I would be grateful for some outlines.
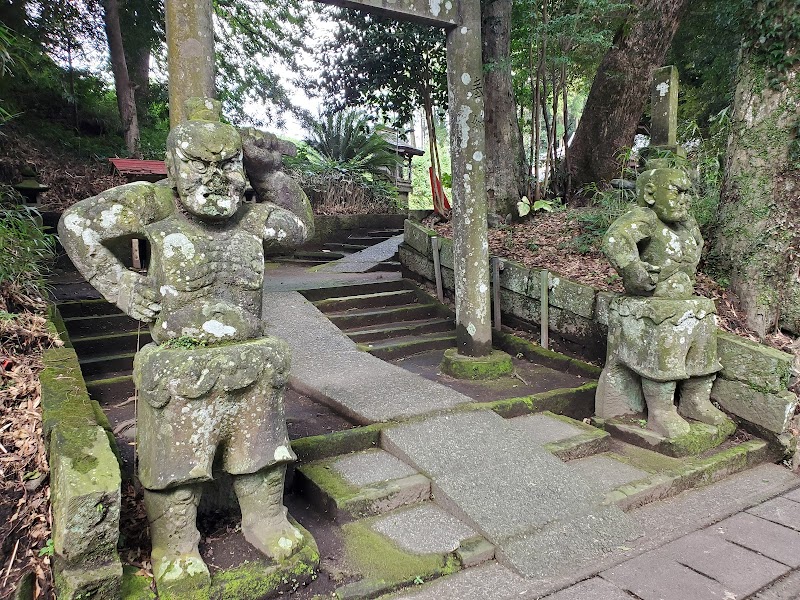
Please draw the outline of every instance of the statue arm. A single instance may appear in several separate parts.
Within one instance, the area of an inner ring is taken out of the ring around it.
[[[314,223],[312,210],[308,198],[298,183],[282,170],[282,155],[296,155],[296,149],[294,144],[279,139],[273,134],[250,128],[240,130],[243,143],[243,160],[246,173],[258,197],[261,202],[274,205],[267,220],[266,230],[273,229],[277,232],[283,230],[286,236],[275,237],[268,232],[264,239],[280,246],[295,247],[314,236]]]
[[[660,270],[660,266],[647,263],[640,258],[638,244],[649,239],[653,225],[652,220],[643,213],[643,209],[634,209],[618,218],[609,228],[603,240],[603,250],[612,265],[622,277],[626,292],[637,295],[645,295],[653,291],[658,280],[657,274]]]
[[[83,276],[107,299],[133,318],[148,322],[152,322],[160,309],[157,292],[144,276],[128,269],[109,248],[110,243],[116,240],[125,240],[144,234],[145,225],[165,217],[171,208],[169,188],[148,183],[134,183],[115,188],[79,202],[65,211],[58,225],[59,238],[67,253]]]

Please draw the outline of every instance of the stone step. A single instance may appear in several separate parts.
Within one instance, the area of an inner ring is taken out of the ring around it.
[[[603,452],[610,448],[611,438],[609,433],[580,421],[546,411],[544,412],[525,415],[509,419],[509,423],[522,430],[530,437],[531,441],[542,446],[557,457],[565,461],[578,459]]]
[[[119,374],[116,372],[102,374],[100,378],[92,379],[86,378],[86,386],[91,398],[97,401],[101,404],[110,404],[124,401],[135,394],[135,388],[131,373]]]
[[[102,315],[123,315],[117,306],[105,300],[79,300],[77,301],[71,301],[59,302],[57,306],[62,318],[66,319],[76,317],[80,317]]]
[[[74,337],[82,337],[97,336],[103,334],[137,331],[141,327],[142,332],[148,330],[147,325],[141,323],[122,313],[112,314],[85,316],[65,318],[64,322],[71,339]]]
[[[437,303],[421,303],[414,305],[376,310],[372,309],[362,310],[353,310],[341,313],[331,313],[327,315],[331,322],[341,329],[358,328],[374,325],[394,323],[410,320],[416,320],[438,316],[445,316],[446,309]]]
[[[335,243],[331,242],[329,243],[325,243],[323,247],[335,251],[346,251],[351,253],[360,251],[365,250],[368,246],[362,244],[344,243]]]
[[[355,309],[363,309],[384,307],[413,304],[417,302],[417,296],[414,290],[403,289],[401,290],[386,291],[348,296],[343,296],[321,300],[314,302],[315,306],[324,313],[329,313],[340,312]]]
[[[456,346],[456,332],[446,333],[421,335],[395,338],[388,340],[366,344],[365,347],[370,354],[384,360],[396,360],[424,352],[447,349]]]
[[[114,372],[127,371],[131,371],[133,366],[134,353],[126,353],[89,358],[85,359],[79,358],[81,370],[85,377],[95,379],[102,375],[106,375]]]
[[[617,506],[604,504],[605,498],[576,472],[541,446],[531,442],[527,434],[495,413],[486,410],[467,413],[442,415],[419,422],[388,428],[383,431],[381,441],[384,448],[430,477],[435,500],[461,520],[472,526],[496,547],[497,559],[521,574],[530,577],[553,577],[572,569],[575,563],[590,562],[639,535],[638,528]]]
[[[452,318],[438,318],[424,319],[355,329],[345,329],[345,333],[355,342],[362,344],[388,339],[415,335],[454,331],[456,327]]]
[[[402,279],[396,279],[394,280],[352,285],[348,285],[306,290],[302,291],[303,296],[311,302],[315,302],[326,299],[379,293],[384,292],[416,289],[414,285],[407,281]]]
[[[306,259],[302,259],[290,257],[274,257],[269,260],[275,263],[287,264],[292,265],[306,267],[314,267],[327,264],[331,261],[326,260]]]
[[[400,272],[402,269],[402,264],[398,261],[389,260],[381,262],[377,265],[369,270],[368,272]]]
[[[297,483],[304,497],[328,518],[341,522],[389,512],[402,506],[430,500],[430,480],[413,468],[382,449],[371,449],[302,465],[298,467]]]
[[[337,252],[311,251],[297,251],[292,254],[292,257],[300,259],[307,259],[329,261],[338,260],[344,257],[345,254]]]
[[[354,244],[363,244],[367,246],[374,245],[395,236],[387,234],[385,235],[374,235],[376,236],[369,235],[355,236],[351,236],[347,238],[348,242]]]
[[[151,341],[149,329],[145,329],[140,332],[133,331],[92,336],[71,336],[71,341],[78,356],[82,358],[88,358],[110,353],[134,352]]]

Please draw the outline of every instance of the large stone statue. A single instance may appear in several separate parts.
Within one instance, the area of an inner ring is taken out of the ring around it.
[[[306,195],[280,168],[280,155],[286,145],[270,134],[247,130],[242,135],[233,127],[219,122],[219,102],[194,98],[186,103],[189,119],[171,130],[167,142],[168,182],[127,184],[82,201],[66,211],[59,225],[60,240],[85,278],[128,315],[150,324],[152,340],[135,356],[134,377],[140,397],[137,428],[139,470],[152,537],[152,568],[162,597],[180,597],[209,585],[210,574],[199,553],[196,514],[202,483],[212,479],[212,466],[217,464],[231,476],[242,513],[242,532],[249,543],[277,562],[295,553],[304,542],[301,532],[289,522],[282,498],[286,465],[295,459],[287,436],[282,395],[288,373],[289,351],[285,342],[264,335],[261,317],[265,247],[295,247],[313,235],[313,219]],[[146,237],[152,255],[146,275],[127,269],[110,249],[115,241]],[[244,166],[262,203],[243,203],[246,182]]]
[[[695,275],[703,244],[697,223],[688,211],[691,183],[683,172],[676,169],[658,168],[642,172],[637,181],[637,207],[618,218],[610,227],[604,239],[603,250],[623,280],[626,295],[613,299],[609,309],[609,333],[606,365],[601,375],[596,396],[596,413],[601,419],[643,411],[646,403],[648,428],[667,438],[675,438],[688,433],[691,427],[684,417],[712,425],[730,424],[728,418],[710,402],[711,387],[717,371],[721,368],[717,360],[715,307],[712,300],[693,295]],[[676,387],[679,399],[675,406]]]

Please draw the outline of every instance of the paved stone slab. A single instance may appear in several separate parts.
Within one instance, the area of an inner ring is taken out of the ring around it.
[[[789,571],[789,567],[737,545],[727,541],[720,536],[709,532],[701,531],[684,537],[663,547],[658,553],[663,555],[666,560],[673,560],[719,582],[727,589],[735,593],[737,597],[743,597],[753,593],[771,583]]]
[[[292,349],[290,381],[297,390],[334,406],[343,413],[361,423],[382,422],[434,412],[454,407],[461,403],[471,402],[470,398],[442,385],[422,378],[363,352],[317,309],[297,292],[272,292],[264,296],[264,315],[268,332],[287,341]]]
[[[794,571],[780,580],[771,585],[754,596],[752,600],[797,600],[800,596],[800,571]]]
[[[316,269],[317,272],[334,273],[363,273],[375,267],[380,263],[391,258],[397,253],[399,245],[403,242],[403,234],[400,234],[358,252],[348,255],[337,261],[326,264]]]
[[[748,510],[749,513],[790,528],[795,530],[800,531],[800,503],[794,502],[783,497],[779,497],[754,507]]]
[[[639,480],[649,478],[652,474],[607,456],[596,455],[566,463],[575,470],[587,481],[600,492],[606,492],[628,483]]]
[[[375,449],[346,456],[336,460],[331,467],[347,482],[356,487],[360,487],[375,483],[402,478],[417,474],[417,471],[396,457],[383,450]]]
[[[631,596],[604,579],[596,577],[570,587],[547,597],[543,600],[631,600]]]
[[[655,552],[650,552],[601,573],[601,577],[623,589],[629,591],[642,600],[730,600],[736,597],[721,584],[682,565],[666,559]]]
[[[529,557],[517,556],[517,552],[528,552],[535,547],[538,556],[560,556],[565,548],[575,548],[587,553],[587,557],[596,556],[597,551],[635,537],[635,529],[625,514],[614,506],[601,506],[602,497],[571,469],[538,445],[530,443],[529,436],[493,412],[481,411],[471,413],[436,416],[424,421],[391,428],[383,432],[383,446],[432,478],[435,498],[457,516],[475,527],[491,542],[501,546],[497,553],[516,567],[531,568],[539,575],[543,570]],[[571,567],[568,562],[553,560],[546,563],[548,569],[563,570]],[[587,524],[594,544],[585,543]]]
[[[667,500],[650,504],[629,513],[641,526],[645,533],[643,540],[650,549],[696,530],[704,528],[743,510],[797,487],[800,483],[800,478],[784,467],[772,464],[764,464],[743,472],[735,474],[709,486],[691,490]]]
[[[712,531],[730,541],[760,553],[768,557],[794,568],[800,567],[800,533],[790,529],[747,513],[739,513],[709,528],[708,531]]]
[[[516,600],[538,597],[533,593],[528,593],[530,589],[530,583],[509,569],[495,562],[491,562],[486,564],[439,579],[421,588],[383,597],[382,600],[396,599],[413,600]]]
[[[387,537],[402,549],[413,554],[449,553],[457,549],[462,541],[476,535],[475,531],[433,503],[427,503],[408,509],[400,510],[376,520],[372,526],[374,530]]]
[[[533,442],[541,445],[574,437],[585,433],[579,428],[557,419],[545,415],[537,414],[530,414],[510,419],[509,422],[528,432]]]
[[[800,489],[796,489],[791,492],[788,493],[783,496],[784,497],[791,500],[796,502],[800,502]]]

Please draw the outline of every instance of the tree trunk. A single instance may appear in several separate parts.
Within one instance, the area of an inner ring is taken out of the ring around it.
[[[482,59],[486,68],[484,77],[486,156],[485,170],[488,211],[504,218],[509,215],[517,215],[517,204],[525,191],[525,155],[513,92],[510,62],[510,35],[512,0],[486,0],[482,4]]]
[[[121,31],[119,5],[118,0],[104,0],[104,22],[109,47],[112,70],[114,77],[118,108],[121,118],[126,147],[132,157],[140,157],[139,141],[140,137],[133,85],[130,79],[126,62]]]
[[[800,181],[800,141],[797,131],[800,126],[800,63],[796,62],[786,73],[787,79],[774,88],[768,82],[775,76],[754,61],[749,51],[745,51],[739,67],[719,213],[719,224],[709,260],[717,260],[722,268],[729,271],[731,287],[742,302],[748,324],[762,338],[777,327],[800,335]],[[800,48],[786,50],[797,52]]]
[[[662,64],[689,0],[633,0],[631,12],[616,34],[612,46],[604,56],[594,80],[572,144],[570,165],[573,187],[577,190],[591,182],[599,182],[611,180],[617,171],[616,156],[621,148],[632,145],[637,126],[648,98],[653,70]]]
[[[146,46],[141,46],[125,52],[128,60],[130,78],[134,89],[134,94],[138,117],[140,122],[147,115],[149,100],[149,68],[151,53],[150,48]]]

